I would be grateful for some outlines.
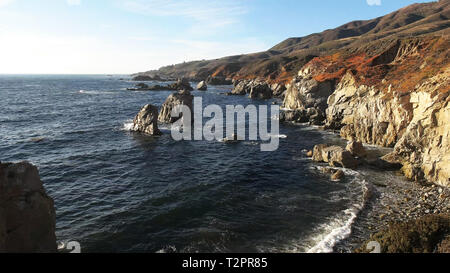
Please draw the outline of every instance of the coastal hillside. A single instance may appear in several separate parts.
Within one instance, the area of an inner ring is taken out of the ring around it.
[[[262,78],[272,82],[288,83],[297,72],[307,63],[315,57],[331,54],[338,51],[353,52],[363,49],[368,50],[370,54],[375,55],[384,50],[383,45],[390,44],[393,40],[424,35],[442,35],[447,32],[450,25],[450,0],[442,0],[437,2],[414,4],[384,16],[370,20],[350,22],[337,28],[328,30],[303,37],[288,39],[266,51],[252,54],[233,56],[207,61],[196,61],[163,67],[158,70],[144,72],[134,75],[169,78],[187,77],[196,80],[203,80],[211,76],[216,77],[241,79]],[[379,41],[376,47],[366,47],[375,41]]]

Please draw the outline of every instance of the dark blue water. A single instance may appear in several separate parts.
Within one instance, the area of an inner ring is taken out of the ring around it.
[[[356,173],[351,173],[345,183],[333,183],[301,152],[316,144],[336,140],[334,136],[300,125],[281,125],[279,133],[288,137],[280,139],[280,148],[274,152],[261,152],[259,142],[244,142],[231,145],[219,142],[195,141],[174,142],[166,129],[162,137],[155,138],[127,131],[125,127],[145,104],[151,103],[160,106],[171,92],[133,92],[124,90],[135,85],[118,77],[98,76],[0,76],[0,161],[29,161],[38,166],[46,189],[55,200],[58,240],[80,241],[83,252],[149,252],[166,251],[191,252],[304,252],[316,246],[315,251],[326,250],[347,233],[361,202],[363,186]],[[211,87],[207,92],[192,92],[196,96],[202,96],[204,105],[211,103],[223,105],[271,104],[271,101],[252,101],[245,97],[223,96],[231,87]]]

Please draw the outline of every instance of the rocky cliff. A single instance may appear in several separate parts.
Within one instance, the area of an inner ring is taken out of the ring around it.
[[[285,107],[295,111],[313,108],[320,112],[324,112],[326,117],[322,123],[329,129],[339,130],[343,138],[386,147],[394,147],[394,152],[386,157],[387,160],[401,163],[406,177],[416,180],[424,179],[450,187],[450,134],[450,98],[449,94],[450,84],[449,48],[450,44],[448,35],[428,36],[393,41],[387,45],[371,45],[385,48],[378,54],[371,55],[368,51],[363,49],[350,55],[342,52],[314,59],[304,67],[289,85],[284,103]]]
[[[56,252],[57,248],[56,244],[55,227],[55,212],[53,200],[47,194],[39,177],[38,171],[36,167],[26,162],[16,164],[8,163],[0,163],[0,253],[4,252],[9,253],[17,253]]]

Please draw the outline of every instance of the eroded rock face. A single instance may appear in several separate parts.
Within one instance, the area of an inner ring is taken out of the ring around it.
[[[131,128],[135,131],[144,133],[150,135],[161,135],[161,133],[159,129],[158,128],[158,108],[150,104],[148,104],[142,108],[135,118],[133,122],[133,128]]]
[[[362,143],[358,141],[350,141],[347,146],[346,149],[348,151],[354,156],[361,158],[364,158],[367,154],[367,152]]]
[[[251,87],[250,91],[249,98],[256,99],[270,99],[272,96],[272,91],[268,84],[266,83],[263,83],[259,84],[255,84],[252,86]]]
[[[160,112],[158,118],[159,121],[165,123],[173,123],[175,122],[183,116],[177,117],[172,117],[171,115],[172,109],[173,109],[178,105],[186,105],[191,110],[192,120],[193,122],[193,98],[194,98],[189,91],[181,91],[170,95],[163,104]]]
[[[270,89],[271,87],[273,93],[273,97],[283,97],[283,95],[286,90],[286,86],[284,84],[276,83],[275,83],[270,86]]]
[[[325,120],[325,111],[328,105],[327,104],[328,97],[334,92],[334,81],[329,80],[320,82],[314,79],[310,73],[310,69],[306,68],[299,72],[299,74],[287,87],[287,88],[283,104],[285,108],[292,110],[306,110],[310,113],[308,117],[314,124],[321,125]]]
[[[327,119],[327,127],[334,129],[341,129],[341,136],[349,141],[355,139],[365,143],[379,145],[385,147],[393,147],[402,135],[412,118],[412,114],[410,110],[409,95],[400,96],[400,95],[391,98],[384,96],[384,94],[374,87],[370,87],[363,85],[358,86],[351,72],[348,72],[337,86],[336,91],[328,98]]]
[[[38,171],[36,167],[26,162],[16,164],[8,163],[0,163],[0,252],[29,253],[56,252],[57,248],[56,244],[55,227],[55,215],[54,202],[47,194],[40,179]]]
[[[413,118],[409,123],[404,133],[396,145],[393,154],[403,165],[403,170],[406,176],[411,179],[418,180],[424,178],[444,186],[450,187],[450,99],[449,92],[440,92],[450,85],[450,68],[443,73],[435,76],[424,83],[416,87],[415,91],[411,93],[412,114]]]
[[[201,81],[197,86],[197,90],[202,91],[207,91],[208,88],[206,83],[205,81]]]

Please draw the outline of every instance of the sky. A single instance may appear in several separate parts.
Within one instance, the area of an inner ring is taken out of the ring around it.
[[[233,55],[263,51],[290,37],[299,37],[337,27],[350,21],[369,19],[384,15],[412,3],[430,1],[389,0],[226,0],[29,0],[0,0],[0,74],[127,74],[149,70],[186,61],[210,59]]]

